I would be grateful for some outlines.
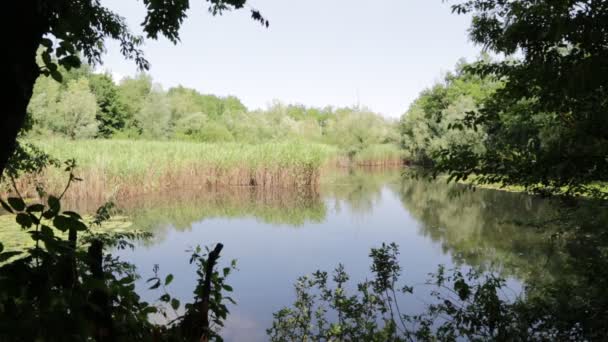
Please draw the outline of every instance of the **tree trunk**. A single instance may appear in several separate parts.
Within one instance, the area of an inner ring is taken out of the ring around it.
[[[0,114],[0,177],[4,173],[9,159],[16,147],[16,139],[25,121],[27,107],[31,98],[34,84],[40,73],[39,68],[36,63],[36,54],[44,33],[48,27],[47,19],[40,14],[41,5],[38,1],[30,0],[21,0],[19,1],[7,1],[3,6],[1,17],[3,37],[2,65],[0,65],[0,76],[3,84],[2,97],[2,103],[4,107]],[[14,26],[16,22],[19,26]]]

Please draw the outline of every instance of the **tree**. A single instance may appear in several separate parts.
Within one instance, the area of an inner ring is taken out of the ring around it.
[[[90,76],[89,81],[91,89],[96,98],[99,109],[96,118],[99,124],[99,128],[98,137],[108,138],[127,126],[128,118],[125,107],[119,97],[118,89],[112,78],[109,74],[95,74]]]
[[[143,137],[155,139],[161,139],[166,138],[169,132],[169,124],[171,116],[165,95],[160,88],[157,90],[153,90],[145,97],[141,108],[135,115],[135,119]]]
[[[52,131],[50,126],[53,121],[57,119],[58,104],[61,92],[61,84],[60,84],[49,77],[40,77],[36,83],[31,100],[28,107],[28,114],[34,123],[33,127],[33,131],[38,134],[44,134]]]
[[[41,75],[50,75],[59,81],[62,77],[57,65],[70,69],[80,65],[80,55],[92,65],[101,64],[106,39],[115,40],[120,44],[122,54],[125,58],[134,60],[141,70],[149,69],[149,64],[143,55],[141,48],[144,38],[131,33],[124,18],[104,6],[97,0],[27,0],[6,2],[1,12],[2,31],[6,33],[4,41],[3,60],[3,67],[0,74],[5,86],[2,101],[6,106],[0,118],[0,174],[1,176],[9,159],[16,147],[16,139],[25,121],[27,107],[30,101],[36,79]],[[142,26],[147,39],[157,39],[161,34],[175,44],[179,41],[179,31],[190,5],[189,0],[165,1],[144,0],[146,15]],[[210,14],[217,15],[229,10],[240,9],[245,6],[246,0],[208,0]],[[268,21],[263,18],[258,10],[252,9],[251,14],[253,19],[268,27]],[[42,57],[45,66],[40,68],[36,62],[37,50],[43,46]],[[12,23],[19,23],[19,27],[14,27]]]
[[[140,128],[136,118],[137,115],[142,109],[146,99],[152,90],[152,78],[148,75],[144,73],[141,73],[132,78],[128,77],[121,80],[118,89],[118,93],[119,101],[124,104],[123,108],[128,128],[138,131]]]
[[[483,128],[477,129],[467,128],[459,123],[469,114],[476,112],[484,101],[502,84],[490,77],[479,77],[465,70],[469,64],[461,60],[457,65],[455,72],[448,73],[441,82],[428,89],[424,90],[402,117],[400,122],[401,144],[406,153],[406,158],[415,163],[431,166],[438,161],[440,152],[453,146],[468,144],[475,153],[483,152],[486,133]],[[489,61],[488,57],[482,56],[481,60]],[[460,129],[450,129],[456,127]]]
[[[571,0],[549,1],[518,0],[514,1],[473,0],[454,5],[453,10],[458,13],[471,13],[474,19],[469,33],[473,41],[498,54],[513,57],[497,62],[481,62],[469,67],[470,71],[482,76],[490,75],[504,81],[504,86],[484,102],[480,110],[467,116],[463,123],[472,128],[481,127],[489,133],[484,153],[475,153],[467,143],[445,150],[436,171],[450,173],[457,178],[465,178],[472,174],[482,175],[478,180],[482,182],[501,182],[505,184],[522,184],[533,189],[558,193],[565,189],[573,194],[582,191],[587,183],[608,180],[608,114],[608,4],[604,1],[577,1]]]
[[[62,94],[57,105],[57,119],[51,123],[54,130],[63,134],[73,139],[80,138],[92,138],[97,134],[98,124],[96,120],[96,114],[98,110],[97,103],[94,95],[90,90],[88,82],[85,78],[74,81],[70,81],[67,86],[67,91]]]

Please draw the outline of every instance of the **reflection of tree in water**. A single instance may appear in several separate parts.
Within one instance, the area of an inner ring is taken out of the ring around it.
[[[400,193],[404,205],[409,212],[421,222],[420,232],[435,241],[440,241],[445,252],[451,253],[457,262],[486,267],[490,265],[503,268],[506,273],[522,277],[530,271],[529,267],[546,263],[551,252],[551,245],[547,239],[547,231],[541,231],[530,225],[557,215],[556,209],[546,201],[520,194],[485,190],[468,191],[460,186],[446,184],[442,182],[428,182],[403,180]]]
[[[324,183],[321,190],[324,195],[334,199],[334,208],[339,211],[343,205],[347,205],[352,213],[364,214],[371,212],[376,203],[380,201],[383,187],[389,183],[399,181],[400,169],[396,168],[355,168],[333,173]]]
[[[518,310],[520,317],[540,317],[545,329],[563,332],[576,328],[592,340],[603,336],[607,333],[605,324],[608,319],[608,300],[605,295],[605,290],[608,285],[608,234],[605,229],[608,216],[605,203],[595,203],[584,201],[567,205],[556,200],[550,201],[515,193],[481,190],[473,191],[457,191],[463,187],[439,183],[404,180],[401,185],[402,204],[421,222],[421,232],[435,241],[440,241],[445,251],[451,253],[456,261],[500,272],[506,276],[515,276],[524,282],[526,296]]]
[[[191,229],[193,223],[212,218],[242,218],[251,217],[265,223],[274,224],[283,224],[297,227],[309,222],[320,222],[325,218],[326,208],[316,193],[304,191],[275,191],[260,189],[253,187],[229,187],[218,189],[205,189],[201,191],[181,191],[161,196],[147,196],[120,203],[120,206],[133,222],[133,227],[154,233],[155,237],[161,239],[168,229],[175,229],[185,231]]]

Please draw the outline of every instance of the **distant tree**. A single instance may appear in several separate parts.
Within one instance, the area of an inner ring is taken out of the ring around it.
[[[118,89],[118,94],[119,102],[123,104],[124,115],[127,122],[127,126],[134,128],[137,128],[136,115],[140,112],[143,107],[145,100],[152,90],[152,78],[148,75],[144,73],[140,73],[134,77],[127,77],[121,80]]]
[[[222,115],[227,113],[234,112],[245,112],[247,111],[247,107],[240,101],[240,99],[234,96],[228,96],[223,98],[222,97],[223,107],[223,111]]]
[[[130,118],[129,118],[124,105],[119,96],[118,89],[112,78],[109,74],[95,74],[90,76],[89,81],[91,89],[95,95],[99,109],[95,119],[99,122],[98,137],[108,138],[117,132],[125,128]]]
[[[364,148],[369,145],[386,143],[386,137],[391,134],[390,131],[396,130],[396,126],[390,123],[380,115],[368,111],[348,108],[337,109],[334,115],[328,121],[325,131],[325,139],[329,142],[337,145],[347,152],[351,157]]]
[[[97,134],[98,124],[95,117],[98,110],[97,103],[94,94],[90,91],[88,80],[81,78],[82,79],[71,81],[68,83],[66,92],[62,93],[57,106],[56,120],[51,123],[54,130],[63,134],[73,139],[80,138],[92,138]]]
[[[188,140],[198,140],[200,132],[204,129],[205,125],[209,122],[209,118],[204,114],[199,112],[197,113],[192,113],[184,116],[177,121],[174,126],[175,136],[178,138]]]
[[[167,138],[170,130],[169,123],[170,123],[171,115],[165,94],[164,94],[160,88],[152,91],[143,99],[141,107],[134,117],[142,136],[146,138],[155,139],[162,139]]]
[[[149,65],[140,48],[145,38],[131,33],[123,17],[105,7],[98,0],[25,0],[4,2],[0,17],[4,36],[2,58],[4,67],[0,73],[5,89],[2,93],[2,102],[6,107],[0,116],[0,175],[2,175],[8,160],[15,149],[17,137],[25,121],[27,108],[31,98],[36,79],[42,74],[49,75],[58,80],[62,78],[58,65],[70,69],[80,65],[80,55],[92,65],[101,63],[107,39],[118,41],[121,52],[125,58],[134,60],[140,69],[148,69]],[[149,39],[157,39],[160,34],[176,44],[179,40],[179,30],[187,14],[190,4],[188,0],[168,1],[143,0],[147,13],[142,24],[144,33]],[[208,0],[210,13],[216,15],[230,10],[243,8],[247,0]],[[253,19],[267,26],[268,23],[257,10],[252,9],[251,14]],[[40,68],[36,61],[37,51],[41,45],[43,47],[42,56],[44,67]]]
[[[33,133],[39,135],[51,132],[51,126],[53,121],[57,120],[58,104],[61,92],[61,84],[49,77],[40,77],[37,81],[33,91],[34,95],[32,97],[28,107],[28,113],[33,123]]]
[[[170,88],[167,93],[168,103],[170,108],[172,125],[175,126],[184,118],[196,113],[202,113],[202,109],[199,103],[200,94],[195,90],[181,86]]]

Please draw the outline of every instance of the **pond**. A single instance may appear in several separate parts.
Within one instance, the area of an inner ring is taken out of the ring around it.
[[[400,170],[367,172],[360,170],[326,175],[319,193],[278,191],[261,193],[253,188],[233,188],[221,190],[190,190],[173,194],[143,197],[120,203],[130,217],[134,226],[156,234],[152,240],[140,243],[134,251],[119,251],[121,255],[136,265],[142,277],[137,286],[145,301],[154,301],[160,293],[147,290],[145,279],[152,275],[153,266],[159,264],[161,274],[173,273],[175,279],[168,289],[169,293],[185,301],[191,298],[196,276],[186,249],[223,242],[221,265],[227,265],[231,259],[237,259],[238,271],[229,277],[228,282],[234,289],[233,297],[239,305],[229,307],[231,312],[221,335],[228,341],[267,341],[266,330],[272,323],[273,313],[294,302],[293,284],[299,276],[309,274],[318,269],[331,271],[340,263],[344,264],[353,281],[362,281],[369,276],[369,251],[383,242],[394,242],[399,245],[403,284],[415,285],[414,294],[401,304],[404,312],[415,313],[423,309],[429,300],[429,291],[424,285],[429,273],[436,271],[439,264],[451,267],[474,267],[499,273],[508,279],[507,284],[514,295],[521,292],[523,282],[540,277],[547,278],[559,273],[560,258],[555,256],[545,234],[521,225],[522,221],[551,217],[556,209],[546,201],[525,195],[491,190],[464,191],[462,186],[402,179]]]

